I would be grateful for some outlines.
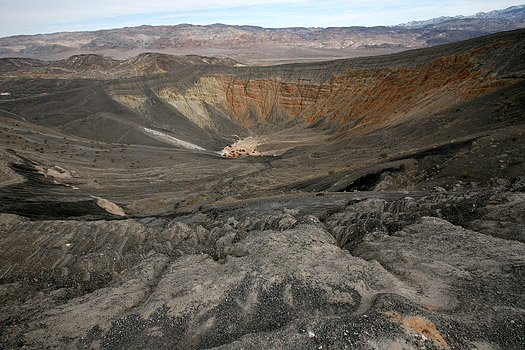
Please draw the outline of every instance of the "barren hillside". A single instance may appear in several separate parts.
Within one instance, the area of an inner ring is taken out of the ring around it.
[[[148,26],[132,27],[86,32],[66,32],[46,34],[14,36],[0,39],[0,57],[20,57],[50,60],[57,60],[80,54],[95,54],[109,56],[118,59],[126,59],[145,52],[154,52],[181,55],[194,54],[206,56],[229,57],[244,63],[277,63],[291,61],[295,62],[378,55],[460,41],[493,33],[517,29],[525,27],[525,6],[514,6],[503,10],[469,16],[438,18],[427,21],[402,24],[397,26],[305,28],[301,27],[283,28],[265,28],[253,26],[240,26],[224,24],[201,25],[181,24],[170,26]]]

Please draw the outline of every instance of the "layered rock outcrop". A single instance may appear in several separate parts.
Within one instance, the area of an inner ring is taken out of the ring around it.
[[[165,86],[156,92],[158,96],[167,101],[185,115],[200,126],[210,126],[209,119],[212,112],[218,112],[251,129],[259,124],[274,124],[297,120],[311,124],[320,120],[333,123],[341,132],[353,129],[354,133],[360,134],[409,119],[421,117],[471,99],[510,84],[517,80],[499,75],[497,71],[488,70],[480,63],[488,55],[498,54],[514,44],[512,39],[475,47],[468,51],[427,61],[417,65],[402,63],[392,65],[385,61],[384,67],[353,67],[350,61],[340,67],[340,73],[333,73],[326,77],[303,75],[299,67],[297,72],[290,71],[292,67],[283,67],[281,72],[268,69],[252,74],[244,69],[237,73],[230,71],[226,73],[215,70],[213,74],[203,74],[197,82],[186,87],[174,86]]]

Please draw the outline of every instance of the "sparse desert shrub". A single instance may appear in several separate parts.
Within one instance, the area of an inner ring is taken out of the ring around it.
[[[513,134],[510,136],[510,140],[512,141],[516,141],[521,138],[522,134]]]

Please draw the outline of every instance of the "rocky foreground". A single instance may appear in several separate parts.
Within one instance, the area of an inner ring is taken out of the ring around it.
[[[133,348],[162,349],[447,349],[521,349],[525,341],[524,283],[525,261],[525,179],[519,178],[512,181],[500,180],[481,185],[471,184],[449,193],[342,193],[240,202],[175,218],[159,217],[106,221],[32,221],[13,214],[0,214],[1,288],[1,346],[8,348],[128,349]],[[307,207],[317,215],[304,214]]]

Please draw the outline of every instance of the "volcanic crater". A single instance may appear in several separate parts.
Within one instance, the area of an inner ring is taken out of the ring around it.
[[[341,349],[521,349],[525,343],[524,273],[525,269],[525,141],[525,30],[515,30],[445,45],[374,57],[269,66],[243,66],[232,60],[148,54],[122,61],[89,54],[53,62],[13,58],[0,60],[0,347],[95,349],[145,348],[150,349]]]

